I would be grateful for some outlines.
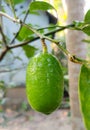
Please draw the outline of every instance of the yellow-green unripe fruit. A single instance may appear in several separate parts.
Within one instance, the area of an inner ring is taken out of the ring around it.
[[[63,92],[63,75],[60,63],[58,61],[53,55],[46,53],[40,53],[32,58],[29,63],[27,68],[26,77],[26,91],[28,100],[30,104],[33,109],[43,113],[45,114],[49,114],[53,112],[54,110],[58,108],[62,100]]]

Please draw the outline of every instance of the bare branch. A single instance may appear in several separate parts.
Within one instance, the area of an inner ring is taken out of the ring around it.
[[[8,47],[5,47],[2,51],[0,55],[0,62],[6,54],[9,49]]]

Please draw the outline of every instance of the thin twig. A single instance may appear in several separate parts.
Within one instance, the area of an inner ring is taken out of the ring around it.
[[[9,49],[12,49],[20,47],[25,45],[39,38],[39,37],[36,38],[31,40],[27,40],[19,44],[9,46]]]
[[[0,61],[1,61],[8,51],[10,49],[7,47],[5,47],[2,51],[0,55]]]
[[[75,24],[69,24],[71,25],[61,26],[57,25],[49,26],[37,29],[37,31],[42,30],[54,28],[57,28],[56,30],[58,31],[59,28],[59,32],[60,31],[64,30],[68,28],[72,28],[75,27]],[[54,30],[55,30],[56,29],[54,29]],[[52,30],[51,29],[51,31],[52,31]]]
[[[0,30],[2,37],[3,42],[5,46],[7,46],[7,42],[4,34],[1,26],[0,25]]]
[[[17,33],[15,35],[10,44],[13,44],[15,40],[19,34],[19,32],[20,32],[22,28],[22,24],[21,24],[19,29]],[[26,12],[25,17],[24,17],[23,21],[24,23],[27,17],[29,12],[29,7]]]
[[[11,9],[13,13],[15,18],[17,18],[15,11],[15,7],[14,2],[13,0],[9,0],[9,3],[11,7]]]
[[[16,23],[20,23],[20,19],[16,19],[3,12],[0,11],[0,16],[4,16],[12,21]]]

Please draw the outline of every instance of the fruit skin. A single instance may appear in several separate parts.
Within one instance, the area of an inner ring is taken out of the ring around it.
[[[28,100],[30,104],[33,109],[43,113],[45,114],[49,114],[53,112],[54,110],[58,108],[62,100],[63,92],[63,75],[60,63],[58,61],[53,55],[46,53],[40,53],[32,58],[29,63],[27,68],[26,75],[26,92]]]

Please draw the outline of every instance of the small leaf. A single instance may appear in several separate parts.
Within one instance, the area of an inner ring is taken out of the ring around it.
[[[30,30],[23,26],[19,33],[19,36],[18,34],[17,38],[19,41],[26,40],[27,40],[33,37],[34,39],[34,33]]]
[[[83,28],[85,27],[83,26],[87,25],[83,22],[81,21],[73,21],[74,27],[76,30],[81,30]]]
[[[90,36],[90,25],[86,25],[86,26],[82,28],[82,31],[88,35]]]
[[[90,9],[89,9],[86,14],[84,20],[85,23],[90,23]]]
[[[25,0],[13,0],[14,2],[14,4],[19,4],[23,2],[25,2]]]
[[[41,14],[36,10],[30,10],[29,13],[31,14],[35,14],[33,15],[39,16]]]
[[[31,2],[30,7],[30,11],[37,10],[44,10],[45,11],[51,9],[55,9],[52,5],[46,2],[40,1],[34,1],[36,2]]]
[[[79,80],[79,93],[80,105],[82,114],[85,124],[86,128],[88,129],[86,130],[90,130],[90,68],[84,65],[81,67],[81,70]]]
[[[5,3],[11,4],[12,1],[13,1],[14,5],[19,4],[23,2],[25,2],[25,0],[8,0],[4,0],[7,2]]]
[[[37,50],[38,49],[34,47],[29,45],[26,45],[22,47],[24,51],[26,56],[28,57],[26,58],[29,58],[33,56]]]

